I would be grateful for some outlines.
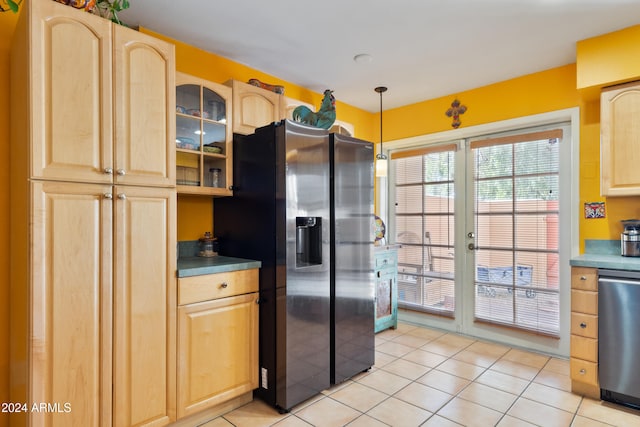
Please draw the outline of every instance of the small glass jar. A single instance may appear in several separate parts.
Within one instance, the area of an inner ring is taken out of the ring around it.
[[[212,236],[211,232],[205,232],[203,237],[199,238],[199,251],[198,256],[203,257],[213,257],[219,255],[216,251],[216,244],[217,238]]]
[[[209,168],[211,186],[214,187],[219,187],[220,181],[220,177],[221,169],[219,168]]]

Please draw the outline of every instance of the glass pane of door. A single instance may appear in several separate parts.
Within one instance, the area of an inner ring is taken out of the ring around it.
[[[471,154],[473,161],[473,214],[475,237],[474,265],[475,289],[474,319],[478,321],[509,326],[554,336],[559,336],[559,148],[560,140],[553,131],[490,140],[486,139],[478,143],[471,142]]]
[[[394,163],[396,204],[395,217],[395,242],[401,244],[398,256],[398,306],[452,317],[455,309],[454,268],[454,185],[454,164],[455,146],[450,145],[441,149],[436,148],[403,156],[391,156]]]

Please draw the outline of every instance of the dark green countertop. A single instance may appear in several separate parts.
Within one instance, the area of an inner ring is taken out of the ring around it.
[[[627,270],[632,271],[640,271],[640,257],[624,257],[620,255],[602,254],[584,254],[571,258],[570,263],[571,266],[584,267],[590,267],[602,269]]]
[[[210,274],[247,269],[260,268],[262,263],[260,261],[224,256],[217,256],[213,257],[189,257],[179,258],[177,262],[177,278]]]
[[[602,239],[585,239],[585,253],[581,255],[570,258],[570,265],[578,267],[587,267],[603,269],[623,270],[632,271],[640,271],[640,257],[625,257],[621,256],[621,247],[619,239],[608,240]]]

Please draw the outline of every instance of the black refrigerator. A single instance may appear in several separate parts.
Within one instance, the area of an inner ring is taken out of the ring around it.
[[[373,147],[371,143],[330,134],[325,130],[285,120],[259,129],[252,135],[234,137],[234,197],[214,199],[214,231],[220,242],[220,254],[260,260],[260,314],[259,335],[260,383],[255,395],[281,411],[285,411],[339,382],[371,367],[374,363],[373,220]]]

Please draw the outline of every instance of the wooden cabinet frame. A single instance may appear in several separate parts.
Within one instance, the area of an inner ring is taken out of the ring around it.
[[[252,293],[185,305],[178,308],[179,337],[178,342],[178,417],[187,416],[230,400],[244,393],[250,392],[258,387],[258,293]]]
[[[640,195],[640,152],[638,145],[640,138],[640,81],[603,89],[601,96],[601,195],[606,196],[629,196]]]

